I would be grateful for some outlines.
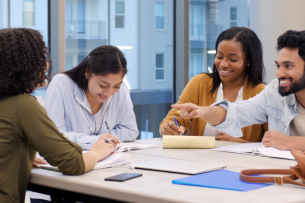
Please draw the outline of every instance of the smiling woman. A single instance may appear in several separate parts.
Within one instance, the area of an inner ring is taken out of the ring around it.
[[[127,62],[122,53],[117,47],[109,45],[105,45],[96,48],[78,65],[72,69],[63,73],[57,74],[52,80],[48,88],[45,100],[45,107],[48,114],[62,133],[72,141],[77,143],[88,151],[97,140],[106,140],[111,137],[113,142],[124,141],[134,141],[138,135],[138,131],[132,103],[130,97],[129,90],[123,82],[124,75],[127,73]],[[111,133],[109,135],[105,122],[106,120],[110,128]]]
[[[191,103],[201,106],[208,106],[216,102],[225,99],[231,102],[246,100],[254,96],[263,90],[265,86],[262,81],[264,72],[262,45],[256,34],[250,29],[242,27],[233,27],[222,32],[217,39],[215,47],[216,53],[212,73],[208,74],[204,73],[194,76],[183,91],[178,104]],[[177,112],[178,109],[172,109],[168,114],[166,118],[160,123],[160,135],[179,135],[179,132],[184,133],[190,129],[190,135],[209,136],[216,136],[216,139],[220,140],[240,142],[260,142],[267,128],[267,124],[250,126],[242,129],[243,133],[243,137],[239,138],[235,138],[215,130],[212,126],[201,119],[183,119]],[[173,116],[176,116],[179,122],[180,128],[173,124]]]

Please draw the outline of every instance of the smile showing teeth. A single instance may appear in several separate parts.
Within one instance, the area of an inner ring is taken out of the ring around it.
[[[229,73],[233,71],[227,71],[219,70],[223,73]]]
[[[290,81],[288,80],[281,80],[280,83],[283,84],[288,83]]]

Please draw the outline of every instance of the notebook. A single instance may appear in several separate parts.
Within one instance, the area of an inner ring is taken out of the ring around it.
[[[215,137],[201,136],[178,136],[164,135],[163,138],[163,143],[162,147],[165,148],[205,148],[209,149],[211,148],[215,148]]]
[[[161,171],[172,172],[176,173],[189,174],[197,174],[210,171],[218,170],[222,169],[226,167],[226,165],[213,163],[200,162],[183,160],[174,159],[166,158],[162,158],[158,159],[148,160],[147,161],[136,163],[134,164],[136,169],[143,169]]]
[[[253,190],[272,185],[274,185],[274,183],[250,183],[241,181],[239,177],[239,172],[230,171],[228,170],[218,170],[220,171],[215,171],[196,175],[184,178],[178,179],[172,181],[173,184],[187,185],[213,188],[230,190],[241,191],[249,191]]]
[[[239,153],[250,154],[256,154],[264,156],[272,157],[277,158],[281,158],[286,159],[295,160],[294,156],[292,155],[290,151],[286,150],[279,150],[275,148],[271,147],[266,147],[261,143],[242,143],[244,144],[230,145],[221,147],[214,149],[213,150],[225,152]]]
[[[154,148],[158,148],[158,146],[154,144],[146,144],[130,143],[121,143],[116,146],[116,151],[119,152],[124,152],[134,150],[138,150]]]
[[[130,163],[130,155],[127,153],[113,153],[104,159],[98,162],[97,163],[95,167],[92,169],[101,169],[111,167],[121,166],[121,165]],[[56,170],[58,171],[59,169],[56,167],[49,164],[39,164],[40,167],[45,169]]]

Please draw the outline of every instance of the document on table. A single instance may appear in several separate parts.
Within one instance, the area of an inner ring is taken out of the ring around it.
[[[164,135],[163,138],[163,143],[162,147],[165,148],[188,148],[192,149],[197,148],[204,148],[208,149],[216,147],[215,146],[215,137],[201,136],[178,136]]]
[[[145,149],[158,148],[158,146],[154,144],[142,144],[134,143],[130,142],[132,143],[123,143],[117,144],[116,149],[117,152],[125,152],[133,150],[140,150]]]
[[[244,144],[230,145],[221,147],[211,150],[226,152],[239,153],[243,153],[247,154],[251,153],[254,154],[258,154],[264,156],[279,158],[294,160],[295,160],[294,156],[292,155],[290,151],[283,150],[279,150],[275,148],[271,147],[266,147],[261,143],[242,143]]]
[[[130,155],[127,153],[115,153],[110,155],[104,159],[98,162],[97,162],[96,166],[92,169],[101,169],[111,167],[121,166],[121,165],[130,163]],[[38,165],[42,168],[53,170],[57,170],[58,172],[58,168],[49,164],[40,164]]]

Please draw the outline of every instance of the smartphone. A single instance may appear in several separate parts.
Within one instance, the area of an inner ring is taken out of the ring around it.
[[[138,177],[142,176],[142,174],[136,173],[124,173],[117,175],[106,178],[105,177],[105,181],[114,181],[121,182],[132,179]]]

